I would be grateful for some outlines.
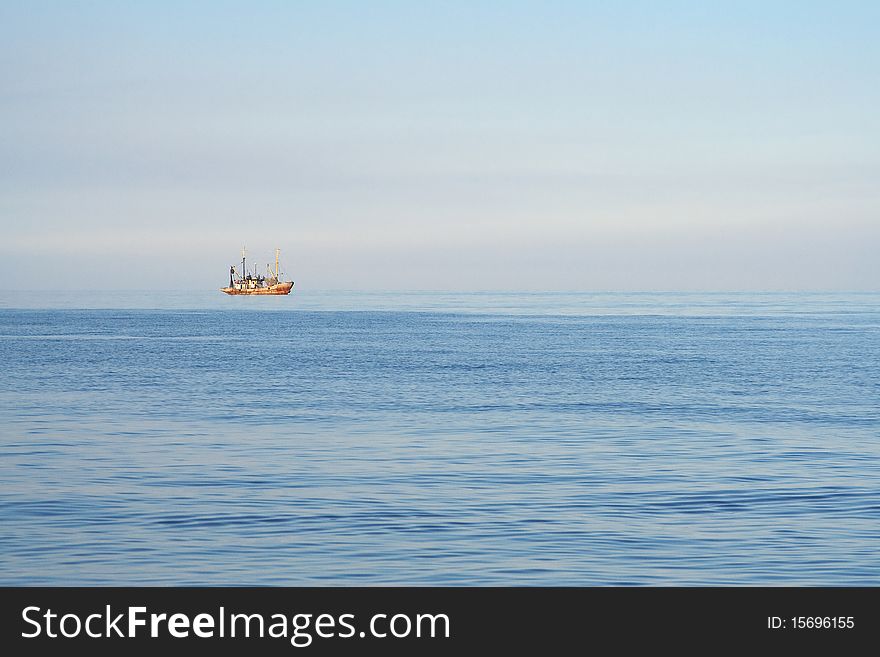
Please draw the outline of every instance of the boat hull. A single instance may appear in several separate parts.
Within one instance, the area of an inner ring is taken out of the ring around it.
[[[229,295],[285,295],[289,294],[293,286],[293,282],[283,282],[273,285],[260,288],[246,288],[242,289],[234,287],[229,287],[221,288],[221,291]]]

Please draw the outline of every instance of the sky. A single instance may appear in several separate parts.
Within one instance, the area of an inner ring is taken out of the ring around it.
[[[277,246],[290,279],[309,289],[596,290],[880,290],[880,2],[330,2],[2,2],[0,6],[0,260],[5,271],[0,289],[220,288],[244,244],[254,261],[269,263]]]

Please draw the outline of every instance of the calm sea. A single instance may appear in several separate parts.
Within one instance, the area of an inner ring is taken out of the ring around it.
[[[283,298],[234,298],[212,293],[0,294],[0,454],[0,584],[567,585],[880,585],[880,294],[509,294],[298,292]]]

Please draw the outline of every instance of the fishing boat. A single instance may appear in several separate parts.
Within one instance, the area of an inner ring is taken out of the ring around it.
[[[280,249],[275,249],[275,266],[273,271],[268,263],[266,275],[259,274],[255,264],[252,272],[247,270],[246,261],[246,252],[243,247],[242,252],[241,272],[237,270],[235,265],[230,266],[228,287],[220,288],[222,292],[231,295],[285,295],[289,294],[295,282],[281,280],[282,273],[279,266]]]

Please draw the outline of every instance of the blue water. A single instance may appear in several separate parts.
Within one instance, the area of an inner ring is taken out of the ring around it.
[[[341,585],[355,584],[532,585],[880,585],[880,294],[507,294],[296,292],[291,297],[251,299],[203,293],[0,294],[0,357],[4,373],[0,406],[0,584],[240,584]]]

